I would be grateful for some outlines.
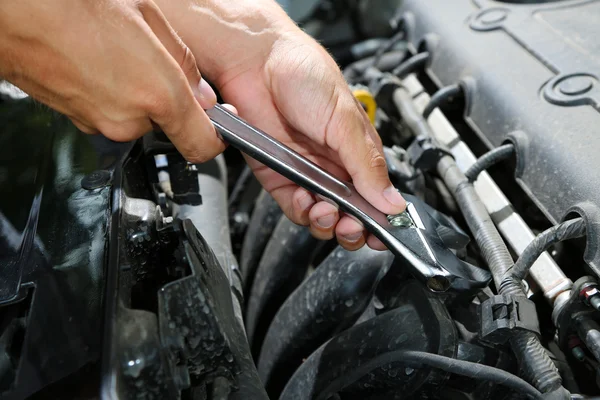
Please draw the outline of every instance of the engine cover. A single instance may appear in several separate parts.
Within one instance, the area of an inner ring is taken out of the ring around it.
[[[600,143],[600,84],[598,80],[600,68],[600,24],[600,2],[592,0],[530,1],[525,4],[484,0],[453,0],[450,8],[447,0],[405,0],[401,6],[411,44],[416,50],[425,48],[432,54],[426,72],[439,87],[459,82],[467,86],[465,120],[491,149],[509,140],[517,147],[517,163],[516,178],[526,192],[552,222],[556,223],[572,211],[582,215],[588,222],[588,240],[585,259],[596,272],[600,272],[600,255],[597,238],[600,225],[600,175],[598,171]]]

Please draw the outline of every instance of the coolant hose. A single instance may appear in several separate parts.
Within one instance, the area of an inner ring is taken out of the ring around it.
[[[313,237],[307,228],[293,223],[286,216],[282,216],[277,224],[260,260],[254,281],[248,297],[245,317],[248,340],[251,345],[254,355],[260,354],[260,348],[270,323],[280,307],[288,297],[304,279],[312,256],[316,249],[319,241]]]
[[[330,253],[311,275],[292,293],[281,307],[273,319],[264,340],[258,363],[259,374],[271,397],[279,395],[285,384],[298,366],[332,335],[348,328],[358,319],[368,305],[377,284],[390,267],[393,257],[390,252],[376,251],[366,246],[357,251],[349,251],[339,248]]]
[[[268,192],[262,190],[256,200],[255,205],[242,246],[240,261],[240,270],[241,270],[244,293],[248,296],[253,283],[254,277],[261,257],[278,222],[283,214],[283,212],[277,203]]]

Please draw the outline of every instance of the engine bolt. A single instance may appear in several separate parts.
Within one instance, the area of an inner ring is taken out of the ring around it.
[[[583,288],[580,292],[579,297],[584,303],[589,305],[595,309],[600,311],[600,292],[596,284],[592,284]]]
[[[576,335],[571,335],[568,339],[567,345],[570,350],[572,355],[580,362],[585,360],[585,352],[582,347],[582,343],[578,336],[574,336]]]
[[[585,353],[581,347],[580,346],[576,346],[571,349],[572,355],[580,362],[585,360]]]
[[[392,226],[402,228],[407,228],[412,226],[413,224],[412,220],[410,217],[407,212],[403,212],[403,213],[395,215],[390,215],[387,217],[388,221]]]

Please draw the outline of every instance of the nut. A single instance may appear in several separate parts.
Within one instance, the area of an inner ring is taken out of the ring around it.
[[[600,292],[596,286],[595,285],[591,285],[584,288],[580,291],[580,297],[585,303],[589,304],[591,298],[600,294]]]

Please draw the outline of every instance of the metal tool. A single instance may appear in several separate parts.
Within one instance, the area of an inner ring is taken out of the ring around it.
[[[378,210],[362,197],[351,183],[341,181],[310,161],[262,131],[254,127],[221,106],[217,105],[206,111],[217,131],[225,141],[304,188],[337,205],[341,211],[359,220],[367,230],[383,242],[396,256],[401,257],[414,276],[426,283],[432,291],[466,291],[486,287],[492,276],[489,272],[473,266],[461,260],[453,253],[439,233],[451,227],[431,215],[425,203],[411,196],[404,195],[408,202],[406,211],[402,214],[389,216]]]

